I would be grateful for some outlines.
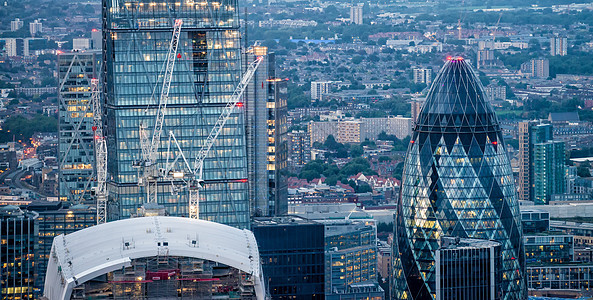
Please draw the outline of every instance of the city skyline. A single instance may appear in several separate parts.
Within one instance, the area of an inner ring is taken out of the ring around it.
[[[587,299],[593,296],[593,58],[593,3],[497,0],[486,4],[477,0],[416,2],[409,0],[379,2],[238,0],[178,1],[167,0],[111,1],[6,0],[0,2],[0,295],[6,299],[114,299],[187,298],[214,299],[440,300],[447,299],[498,300]]]

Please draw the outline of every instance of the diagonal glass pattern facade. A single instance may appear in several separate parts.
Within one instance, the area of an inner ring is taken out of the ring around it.
[[[436,299],[435,251],[439,249],[439,242],[442,236],[494,240],[502,244],[502,284],[496,299],[527,299],[527,291],[524,279],[524,252],[519,209],[512,172],[499,125],[493,110],[484,97],[483,88],[479,80],[467,62],[459,58],[447,62],[433,83],[414,129],[404,166],[401,195],[396,216],[393,268],[392,296],[396,299]]]
[[[174,19],[183,19],[178,49],[179,54],[175,64],[157,163],[164,167],[169,131],[174,133],[189,161],[193,163],[194,159],[240,79],[241,73],[241,54],[237,0],[209,1],[142,0],[138,1],[103,0],[104,80],[105,84],[106,134],[108,146],[109,193],[110,203],[108,208],[111,219],[126,218],[135,213],[145,200],[145,191],[138,185],[137,170],[132,167],[132,161],[140,159],[139,125],[152,129],[154,125],[164,64],[172,34]],[[247,169],[244,120],[242,111],[238,110],[231,115],[204,164],[205,187],[200,193],[200,218],[242,228],[249,227],[249,208],[247,184]],[[171,193],[170,183],[161,182],[158,189],[159,201],[172,216],[188,216],[188,201],[187,192]]]

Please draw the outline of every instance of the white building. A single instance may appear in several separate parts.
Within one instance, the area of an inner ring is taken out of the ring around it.
[[[74,38],[73,41],[73,50],[76,51],[91,49],[91,40],[87,38]]]
[[[360,4],[352,6],[351,5],[350,12],[350,19],[352,23],[359,25],[363,24],[363,6]]]
[[[42,23],[38,20],[33,21],[35,22],[29,23],[29,27],[31,35],[34,36],[39,33],[42,33],[43,31],[43,27]]]
[[[51,300],[70,300],[78,287],[90,294],[96,289],[99,293],[106,292],[100,288],[92,289],[95,278],[109,275],[122,291],[114,285],[112,292],[127,293],[119,296],[125,298],[143,293],[151,287],[162,298],[177,298],[180,284],[193,284],[204,284],[202,288],[210,292],[220,286],[227,292],[238,286],[241,292],[257,300],[265,299],[266,288],[261,269],[260,257],[256,240],[252,232],[208,221],[177,217],[154,216],[134,218],[106,223],[80,230],[70,234],[55,236],[51,251],[45,281],[44,296]],[[225,267],[225,277],[232,276],[238,281],[229,286],[222,282],[226,279],[213,273],[207,266]],[[182,268],[162,269],[178,264]],[[183,277],[191,273],[194,277]],[[201,298],[194,294],[192,298]]]
[[[331,90],[332,81],[313,81],[315,82],[311,82],[311,99],[314,101],[320,100],[322,99],[322,95],[325,94],[329,93]]]
[[[18,18],[14,19],[16,20],[11,21],[11,31],[17,31],[22,28],[24,24],[23,21]]]
[[[92,49],[102,49],[102,30],[100,29],[92,29],[91,33]]]

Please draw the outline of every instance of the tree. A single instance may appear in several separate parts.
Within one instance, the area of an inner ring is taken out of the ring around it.
[[[591,166],[589,162],[587,161],[585,161],[578,166],[577,171],[577,175],[580,177],[591,177],[590,168]]]
[[[351,157],[359,157],[363,155],[364,154],[364,150],[362,146],[358,145],[352,145],[350,149],[350,153]]]
[[[326,139],[325,143],[324,141],[324,146],[329,150],[337,150],[342,147],[343,147],[343,144],[339,143],[335,140],[334,136],[330,134]]]
[[[356,193],[363,193],[372,192],[372,188],[366,183],[361,183],[361,184],[354,187]]]
[[[359,55],[355,56],[351,59],[351,61],[354,65],[355,64],[359,64],[363,61],[363,57]]]
[[[395,178],[399,180],[403,179],[402,178],[403,170],[403,162],[401,162],[397,164],[395,169],[394,170],[392,174],[394,178]]]

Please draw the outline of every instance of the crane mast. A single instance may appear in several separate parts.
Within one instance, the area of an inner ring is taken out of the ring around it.
[[[167,152],[167,159],[166,166],[162,171],[162,176],[171,181],[174,189],[177,190],[174,181],[182,180],[186,185],[189,195],[189,217],[195,219],[199,219],[199,191],[203,186],[203,167],[204,161],[213,145],[235,108],[244,106],[240,100],[247,86],[253,77],[261,62],[264,54],[256,56],[258,57],[249,65],[240,82],[235,89],[231,97],[223,109],[223,110],[198,153],[194,161],[193,167],[191,167],[183,152],[173,133],[169,131],[169,144]],[[174,160],[169,161],[172,145],[174,145],[178,153]],[[174,167],[178,162],[182,164],[184,170],[173,170]],[[253,50],[257,53],[259,51]]]
[[[245,90],[263,59],[263,56],[258,56],[249,66],[235,90],[232,96],[220,115],[201,149],[195,159],[192,173],[194,174],[193,179],[188,182],[189,196],[189,217],[195,219],[199,219],[199,191],[202,187],[203,183],[203,169],[204,161],[213,145],[233,111],[238,106],[242,106],[240,100]]]
[[[92,129],[94,133],[95,166],[96,169],[97,183],[95,194],[97,202],[97,224],[106,223],[107,190],[106,186],[107,174],[107,151],[106,142],[103,134],[102,111],[100,102],[99,81],[98,79],[91,79],[91,98],[93,113],[93,124]]]
[[[181,57],[177,53],[178,45],[182,23],[182,19],[176,19],[174,25],[172,38],[170,42],[166,60],[162,85],[161,87],[157,113],[152,135],[150,139],[146,127],[140,126],[140,133],[141,160],[133,162],[133,166],[139,169],[139,176],[138,185],[145,185],[146,193],[146,203],[157,203],[157,183],[159,175],[156,165],[158,150],[163,129],[163,126],[167,103],[169,99],[169,92],[176,58]]]

